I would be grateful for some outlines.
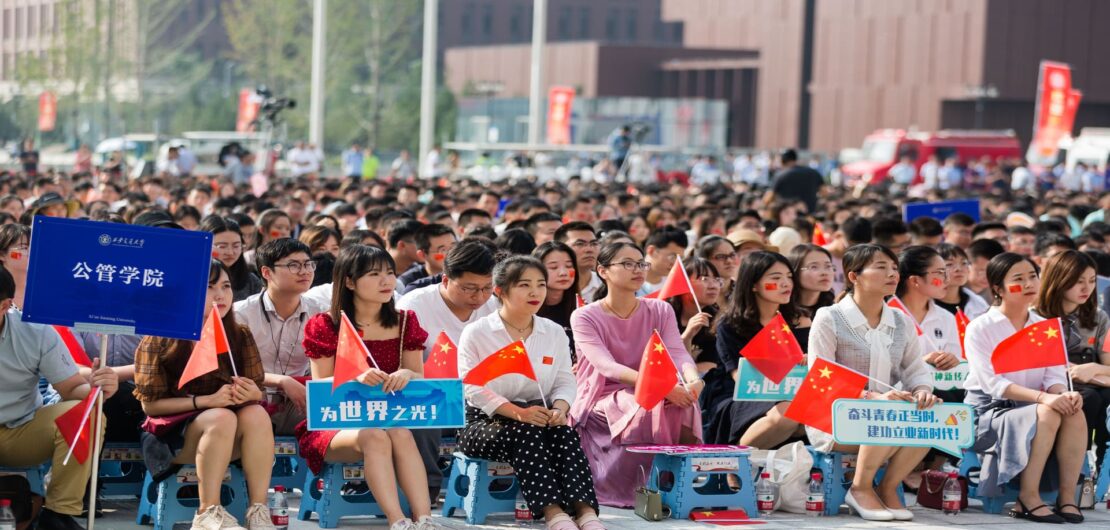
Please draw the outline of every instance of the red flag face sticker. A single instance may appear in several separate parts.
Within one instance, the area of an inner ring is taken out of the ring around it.
[[[445,258],[445,254],[443,253],[436,253],[431,257],[436,261],[443,261]]]
[[[764,286],[765,291],[776,291],[779,289],[779,285],[776,283],[765,283]]]
[[[576,276],[576,272],[574,269],[570,269],[568,272],[569,277],[573,280]]]
[[[1009,285],[1008,288],[1009,293],[1012,293],[1017,294],[1022,293],[1023,290],[1021,285],[1013,284],[1014,285]]]
[[[212,252],[212,257],[214,258],[218,258],[219,256],[219,252],[215,251]],[[17,257],[16,259],[18,259]]]
[[[939,278],[933,278],[931,281],[932,285],[936,286],[937,287],[942,287],[944,284],[943,280]]]
[[[282,235],[281,234],[279,231],[273,230],[271,231],[270,232],[270,236],[273,238],[278,238]]]
[[[22,253],[13,251],[14,252],[10,252],[9,256],[13,259],[18,260],[22,258]]]

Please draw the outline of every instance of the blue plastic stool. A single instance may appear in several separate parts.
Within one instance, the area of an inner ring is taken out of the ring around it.
[[[270,487],[282,485],[288,493],[304,485],[307,466],[299,454],[297,441],[295,437],[275,437],[275,456]]]
[[[1096,502],[1102,501],[1107,492],[1110,487],[1110,466],[1104,461],[1098,463],[1100,467],[1099,474],[1096,485],[1095,496]],[[1108,450],[1106,458],[1110,458],[1110,452]],[[1110,447],[1110,443],[1108,443],[1108,447]]]
[[[457,442],[455,438],[451,437],[444,437],[441,442],[440,447],[439,456],[437,460],[438,466],[444,477],[450,477],[453,468],[454,460],[454,454],[457,448]]]
[[[748,452],[739,453],[733,452],[712,453],[703,452],[684,454],[654,454],[649,481],[653,489],[657,489],[661,494],[663,504],[670,508],[672,519],[687,519],[691,511],[700,508],[727,507],[740,507],[752,518],[758,517],[755,492]],[[729,474],[737,474],[740,484],[739,491],[733,491],[726,480]],[[707,459],[716,461],[710,469],[700,470],[695,467]],[[661,480],[664,473],[674,478],[672,482]],[[728,461],[736,460],[735,469]],[[704,478],[704,484],[694,484]]]
[[[1003,486],[1003,495],[995,497],[984,497],[978,493],[978,475],[982,466],[977,453],[969,450],[964,450],[959,469],[959,474],[968,480],[968,493],[969,499],[973,498],[982,501],[984,513],[1001,514],[1006,504],[1016,502],[1019,494],[1018,489],[1009,484]],[[1055,503],[1058,492],[1042,492],[1042,499],[1049,504]],[[1081,471],[1081,477],[1091,475],[1089,460],[1085,457],[1083,467]],[[1096,501],[1102,497],[1097,486],[1095,494]],[[1104,479],[1102,475],[1106,475],[1105,468],[1099,478],[1100,488]],[[1078,496],[1083,492],[1078,487],[1076,492],[1077,498],[1075,502],[1078,504]]]
[[[35,494],[40,496],[45,497],[44,478],[50,468],[49,461],[40,466],[28,468],[8,467],[0,467],[0,476],[9,475],[16,475],[25,477],[28,481],[30,485],[30,491]]]
[[[146,468],[139,443],[106,443],[100,459],[98,482],[101,486],[101,493],[106,496],[132,496],[141,498]]]
[[[845,472],[847,468],[846,454],[838,452],[820,452],[809,446],[810,452],[814,459],[814,467],[821,471],[823,484],[825,492],[825,515],[830,516],[839,514],[840,507],[845,504],[846,495],[851,484]],[[875,478],[876,484],[880,481],[885,471],[885,467],[880,469]],[[898,491],[899,498],[904,505],[905,503],[903,488],[899,484]]]
[[[468,457],[460,452],[455,452],[446,486],[446,496],[442,510],[443,517],[452,517],[455,511],[460,509],[466,512],[465,521],[470,525],[483,523],[490,513],[513,512],[519,489],[519,484],[510,466],[502,463],[494,463],[481,459]],[[511,479],[511,483],[505,489],[492,489],[491,487],[496,479]]]
[[[187,486],[197,486],[195,466],[187,465],[181,468],[176,475],[155,484],[149,471],[145,472],[141,497],[135,522],[140,525],[153,524],[155,530],[172,530],[175,522],[192,521],[200,502],[197,497],[178,497],[180,490]],[[247,508],[246,484],[241,469],[236,465],[230,465],[221,488],[221,503],[229,513],[243,523]]]
[[[362,464],[348,464],[326,463],[320,474],[306,473],[302,496],[297,518],[302,521],[310,521],[312,513],[317,513],[319,520],[318,524],[322,528],[336,528],[341,518],[353,516],[368,516],[383,517],[384,513],[370,492],[350,495],[341,494],[343,486],[348,482],[365,482]],[[407,513],[410,511],[403,492],[399,492],[402,510]]]

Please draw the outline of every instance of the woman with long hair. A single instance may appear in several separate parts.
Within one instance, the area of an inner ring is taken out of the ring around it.
[[[1040,284],[1037,267],[1029,258],[1007,251],[991,259],[987,267],[988,286],[996,304],[987,313],[973,320],[966,329],[964,346],[969,365],[969,375],[965,381],[966,403],[976,408],[976,438],[971,450],[977,452],[981,463],[979,490],[985,496],[1000,496],[1005,485],[1015,478],[1019,480],[1018,502],[1012,516],[1045,523],[1080,522],[1084,517],[1071,501],[1076,498],[1076,489],[1090,435],[1083,411],[1083,397],[1077,392],[1071,391],[1066,368],[1062,365],[997,374],[992,363],[992,354],[999,343],[1028,326],[1044,319],[1029,308],[1036,300]],[[1040,492],[1057,487],[1059,500],[1068,500],[1054,510],[1043,502]]]
[[[572,365],[576,365],[577,357],[574,347],[573,331],[570,322],[571,315],[579,306],[578,282],[576,280],[577,262],[576,255],[571,247],[562,242],[550,241],[538,246],[531,255],[542,263],[547,273],[547,284],[545,299],[537,315],[550,320],[563,327],[570,342]]]
[[[276,209],[270,209],[263,212],[259,217],[257,225],[257,232],[256,247],[245,252],[245,258],[249,264],[254,265],[254,252],[257,247],[272,240],[288,237],[292,235],[293,222],[290,216],[282,210]]]
[[[745,257],[740,268],[740,274],[734,289],[732,302],[718,318],[716,350],[726,372],[730,377],[727,392],[719,396],[711,415],[713,419],[707,430],[711,443],[730,444],[738,443],[764,449],[776,447],[791,438],[804,436],[805,432],[798,423],[783,416],[791,401],[774,402],[764,401],[732,401],[731,392],[738,379],[740,352],[776,315],[781,314],[803,351],[807,346],[811,323],[809,317],[801,313],[791,300],[795,284],[788,261],[780,254],[763,251],[757,251]]]
[[[635,294],[643,285],[648,265],[640,248],[631,243],[616,243],[603,247],[599,254],[597,272],[604,282],[598,293],[598,301],[575,311],[571,319],[579,354],[578,393],[571,409],[571,423],[582,438],[582,447],[590,462],[599,503],[628,508],[635,501],[629,479],[639,474],[639,467],[650,467],[651,456],[627,452],[625,446],[644,444],[687,444],[700,442],[702,437],[700,411],[697,400],[704,386],[693,360],[685,349],[672,307],[660,300],[636,298]],[[667,395],[664,403],[646,411],[635,402],[634,390],[644,350],[656,330],[682,379]]]
[[[338,257],[341,238],[337,232],[325,226],[317,225],[311,225],[304,228],[297,239],[310,247],[310,256],[315,256],[321,253],[327,253],[331,254],[333,258]]]
[[[791,266],[791,271],[795,279],[795,288],[792,298],[792,302],[811,319],[819,308],[831,306],[835,301],[835,293],[833,289],[835,270],[831,253],[823,247],[812,244],[802,244],[794,247],[787,256]]]
[[[837,304],[817,310],[809,337],[808,355],[811,366],[820,357],[869,376],[868,388],[860,395],[865,399],[878,399],[912,402],[922,409],[931,407],[939,401],[932,393],[932,377],[922,359],[922,351],[914,326],[895,309],[887,305],[886,298],[895,294],[899,278],[897,255],[885,247],[873,244],[861,244],[848,248],[843,259],[846,283],[844,292]],[[845,446],[835,443],[830,434],[812,427],[806,427],[807,434],[815,449],[823,451],[858,452],[856,471],[846,498],[846,503],[868,521],[912,520],[914,514],[906,509],[898,494],[898,487],[928,453],[927,447],[869,445]],[[877,473],[885,464],[885,473],[876,490],[874,482]],[[905,390],[892,390],[898,385]]]
[[[918,340],[924,353],[922,359],[936,370],[947,371],[959,365],[962,351],[957,324],[954,315],[937,305],[934,301],[945,295],[949,276],[944,262],[939,253],[931,247],[918,245],[906,248],[899,257],[899,281],[895,293],[909,313],[902,313],[923,331]],[[948,391],[939,395],[947,401],[958,402],[963,400],[963,391]]]
[[[731,296],[734,284],[738,276],[741,261],[732,243],[724,237],[716,235],[708,235],[698,240],[694,247],[693,256],[706,260],[714,266],[719,276],[724,280],[722,291],[727,299]]]
[[[967,254],[961,247],[948,243],[941,243],[936,247],[945,263],[949,278],[944,297],[936,299],[936,304],[954,314],[960,309],[970,321],[989,311],[990,304],[966,286],[968,282],[971,263]]]
[[[1098,460],[1102,463],[1110,436],[1107,431],[1107,408],[1110,404],[1110,353],[1101,350],[1110,328],[1110,319],[1104,311],[1098,307],[1096,264],[1093,258],[1085,253],[1073,250],[1066,250],[1047,260],[1034,309],[1036,314],[1044,318],[1061,318],[1069,362],[1068,370],[1073,382],[1073,389],[1083,397],[1083,410],[1088,426],[1095,430],[1095,448]]]
[[[598,508],[589,467],[577,433],[568,426],[568,414],[576,393],[569,343],[559,324],[536,315],[546,297],[547,269],[538,259],[526,256],[512,256],[498,263],[493,272],[494,294],[500,303],[499,310],[467,326],[459,341],[459,373],[462,378],[478,364],[515,341],[521,341],[532,365],[537,367],[538,382],[517,374],[500,377],[483,385],[465,385],[465,394],[467,405],[466,426],[458,435],[458,448],[468,456],[509,463],[514,469],[533,518],[544,518],[547,528],[553,530],[605,530],[597,516]]]
[[[244,257],[244,239],[239,226],[236,222],[228,218],[213,215],[203,218],[198,230],[213,233],[213,255],[218,260],[228,269],[233,291],[233,299],[237,302],[260,292],[265,288],[265,284],[259,276],[249,268]]]
[[[632,238],[636,245],[643,247],[647,238],[650,234],[651,230],[650,226],[643,216],[638,214],[625,216],[622,221],[627,229],[625,230]]]
[[[392,293],[396,286],[395,262],[386,251],[373,247],[354,245],[342,250],[334,268],[331,310],[311,317],[305,325],[304,338],[305,353],[310,359],[313,380],[333,377],[341,323],[343,312],[362,336],[372,358],[369,369],[357,378],[359,382],[373,386],[380,385],[385,392],[401,391],[411,379],[422,378],[424,343],[428,335],[421,327],[414,312],[396,310]],[[296,429],[301,453],[313,473],[318,473],[326,462],[363,462],[367,484],[393,530],[409,529],[432,530],[439,527],[430,518],[430,503],[426,472],[411,431],[403,428],[387,429],[352,429],[337,431],[308,431],[303,421]],[[411,509],[412,519],[405,518],[398,494],[398,484]]]
[[[259,403],[263,398],[263,366],[250,330],[236,322],[232,304],[232,290],[227,268],[214,258],[211,262],[205,308],[215,307],[223,323],[231,354],[218,356],[219,369],[195,378],[179,389],[179,381],[196,343],[192,341],[149,336],[142,339],[135,353],[135,397],[141,402],[143,411],[150,417],[144,427],[142,447],[148,470],[159,481],[171,475],[183,464],[195,464],[198,479],[199,505],[191,526],[195,530],[243,529],[221,505],[221,484],[230,461],[240,459],[246,480],[250,507],[246,515],[246,527],[251,530],[273,529],[267,499],[273,461],[273,434],[269,415]],[[206,321],[213,312],[206,310],[204,316]]]

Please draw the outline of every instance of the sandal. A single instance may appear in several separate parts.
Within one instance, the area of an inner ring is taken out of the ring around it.
[[[1032,509],[1026,508],[1022,501],[1018,500],[1015,508],[1012,508],[1009,515],[1014,518],[1026,519],[1032,522],[1040,523],[1063,524],[1066,520],[1058,514],[1054,512],[1047,515],[1035,515],[1034,512],[1042,508],[1047,508],[1047,504],[1042,504]]]
[[[578,530],[570,516],[565,513],[559,513],[545,523],[545,527],[549,530]]]
[[[591,513],[591,514],[584,515],[578,518],[575,522],[580,530],[607,530],[596,514]]]
[[[1055,512],[1058,515],[1068,523],[1077,524],[1082,523],[1085,519],[1081,512],[1080,508],[1074,504],[1061,504],[1057,501]],[[1075,509],[1076,513],[1063,512],[1062,509],[1067,507],[1071,507]]]

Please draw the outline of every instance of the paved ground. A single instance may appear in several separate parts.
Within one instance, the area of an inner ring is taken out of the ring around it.
[[[790,514],[777,514],[767,519],[768,523],[757,526],[769,530],[792,530],[826,528],[857,529],[902,528],[918,530],[938,530],[944,528],[986,529],[993,526],[1008,530],[1045,530],[1046,526],[998,515],[984,514],[972,500],[972,507],[966,512],[956,516],[946,516],[937,511],[915,507],[916,520],[908,523],[873,523],[864,521],[843,511],[840,516],[813,518]],[[604,509],[601,517],[610,530],[677,530],[714,528],[710,525],[681,520],[670,520],[654,523],[645,522],[628,510]],[[110,499],[104,502],[105,516],[97,520],[96,529],[113,530],[150,529],[134,523],[137,501]],[[1107,512],[1105,503],[1101,503],[1096,510],[1086,512],[1087,522],[1080,528],[1097,529],[1110,528],[1110,512]],[[342,521],[340,528],[387,528],[384,520],[372,518],[349,518]],[[511,514],[491,516],[484,525],[474,527],[492,529],[516,526]],[[437,520],[447,527],[460,529],[469,527],[461,517],[446,519],[437,516]],[[315,530],[319,528],[315,520],[306,522],[296,521],[291,517],[290,530]],[[291,514],[295,514],[300,498],[290,497]],[[178,524],[175,530],[187,530],[188,525]],[[531,525],[532,530],[542,530],[542,524]],[[907,500],[912,504],[912,496]]]

